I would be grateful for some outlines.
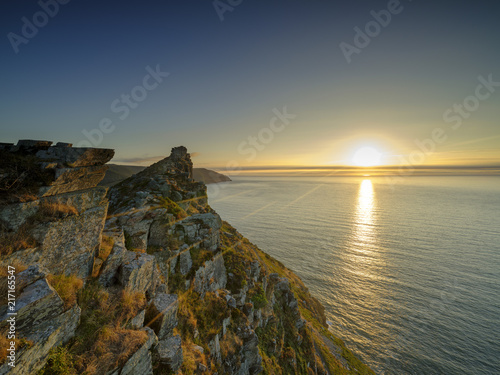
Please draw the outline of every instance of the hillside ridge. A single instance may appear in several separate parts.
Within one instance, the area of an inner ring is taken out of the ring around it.
[[[129,165],[108,164],[108,169],[104,178],[98,185],[101,186],[110,187],[139,172],[147,168],[146,167]],[[207,184],[232,181],[228,176],[212,170],[204,168],[193,168],[193,180]]]
[[[181,374],[374,374],[328,330],[323,307],[309,292],[298,276],[246,239],[209,206],[205,184],[193,179],[193,164],[185,146],[173,147],[170,156],[127,178],[108,189],[96,186],[104,176],[106,164],[113,155],[113,150],[73,148],[67,144],[54,146],[38,141],[21,141],[18,145],[0,146],[0,153],[9,163],[0,164],[0,183],[3,199],[0,205],[1,254],[0,263],[4,271],[10,266],[15,268],[16,324],[15,367],[9,366],[11,358],[1,357],[0,374],[106,374],[110,375]],[[9,327],[6,298],[0,302],[0,328],[4,346]],[[33,182],[27,175],[40,174],[49,176],[43,181]],[[0,275],[2,285],[7,285],[8,272]]]

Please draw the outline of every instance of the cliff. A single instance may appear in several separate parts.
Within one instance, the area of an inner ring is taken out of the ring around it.
[[[323,308],[294,273],[252,244],[221,218],[208,204],[205,184],[194,181],[192,160],[184,147],[173,148],[171,155],[110,188],[95,187],[104,174],[105,164],[113,155],[112,150],[82,149],[24,140],[17,145],[3,145],[0,175],[2,202],[0,207],[2,287],[7,286],[7,266],[15,267],[15,290],[9,290],[15,297],[16,368],[9,367],[10,358],[2,357],[0,374],[105,374],[109,375],[160,374],[373,374],[327,328]],[[2,347],[11,345],[5,338],[10,329],[7,300],[1,300],[0,317]],[[40,174],[48,177],[42,181],[27,176]],[[66,175],[82,177],[72,179],[60,178]]]
[[[145,167],[137,166],[124,165],[108,164],[109,167],[103,179],[99,184],[99,186],[103,186],[110,187],[139,172],[145,169]],[[215,171],[203,168],[193,168],[193,180],[207,184],[231,181],[230,177]]]

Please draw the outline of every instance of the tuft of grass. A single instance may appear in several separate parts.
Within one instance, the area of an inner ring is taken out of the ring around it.
[[[24,338],[17,338],[13,340],[9,340],[7,337],[7,331],[3,331],[5,332],[0,332],[0,346],[2,349],[0,352],[0,364],[1,364],[6,361],[7,355],[7,350],[10,346],[10,342],[13,341],[15,342],[15,347],[16,352],[25,347],[31,347],[33,344],[33,342]]]
[[[59,374],[55,369],[60,362],[69,363],[68,369],[74,368],[78,374],[83,373],[89,375],[104,374],[115,368],[123,365],[128,359],[147,339],[147,335],[145,331],[132,330],[123,328],[127,322],[146,306],[146,300],[144,294],[125,291],[118,293],[109,293],[95,280],[89,280],[84,288],[80,289],[77,294],[78,298],[78,303],[82,310],[81,321],[77,329],[76,336],[59,352],[54,354],[54,361],[47,365],[42,374]]]
[[[222,330],[222,321],[226,318],[230,316],[230,311],[224,298],[218,297],[215,293],[207,292],[204,297],[203,303],[200,303],[201,296],[196,292],[191,289],[186,292],[179,294],[178,298],[179,304],[178,312],[179,328],[182,334],[183,339],[187,338],[202,346],[206,345],[212,338]],[[194,340],[194,333],[197,328],[199,336]]]
[[[104,327],[99,333],[96,341],[86,357],[87,363],[86,370],[89,375],[105,373],[126,363],[129,357],[141,347],[147,339],[147,333],[144,331],[132,330],[115,327]]]
[[[76,375],[77,372],[74,366],[74,360],[73,356],[66,347],[59,347],[51,349],[46,365],[39,371],[37,375]]]
[[[181,366],[181,370],[183,375],[192,375],[196,373],[199,363],[203,364],[207,367],[207,360],[206,355],[201,353],[193,347],[195,345],[191,340],[187,339],[187,340],[183,339],[182,345],[183,353],[183,362]]]
[[[228,331],[220,342],[221,353],[223,357],[231,356],[238,352],[242,346],[243,344],[243,340],[233,332],[232,331]]]
[[[0,150],[0,169],[2,172],[0,178],[0,202],[6,202],[10,203],[19,201],[18,197],[26,195],[36,195],[40,187],[49,185],[54,179],[54,169],[42,169],[38,163],[40,161],[33,155],[24,155],[20,153],[14,153],[4,150]]]
[[[244,255],[231,248],[224,250],[223,256],[228,275],[230,272],[234,275],[228,279],[226,288],[233,293],[238,293],[247,283],[247,279],[248,277],[246,271],[248,267],[248,258]]]
[[[160,202],[160,205],[167,210],[168,213],[172,214],[177,218],[175,219],[180,220],[186,217],[187,217],[186,211],[182,209],[178,204],[167,197],[161,197],[159,198]]]
[[[114,245],[114,237],[110,236],[103,235],[102,238],[98,255],[98,258],[102,260],[103,262],[106,261],[112,250]]]
[[[14,252],[25,249],[32,248],[37,246],[36,240],[32,237],[31,232],[32,226],[25,222],[16,232],[9,231],[4,227],[0,225],[0,255],[5,256],[12,254]]]
[[[249,296],[254,305],[255,309],[260,309],[266,306],[268,302],[266,295],[261,285],[257,285],[256,287],[252,289],[249,293]]]
[[[63,301],[65,310],[67,310],[76,304],[77,300],[77,296],[78,290],[82,288],[83,284],[83,280],[80,279],[73,275],[68,276],[62,275],[50,275],[46,278],[50,284],[57,292]]]
[[[37,213],[31,218],[39,222],[43,222],[52,221],[65,218],[66,217],[79,214],[76,208],[70,205],[58,202],[43,201],[40,205]]]

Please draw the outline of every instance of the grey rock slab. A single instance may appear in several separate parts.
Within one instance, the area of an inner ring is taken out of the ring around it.
[[[177,316],[178,306],[178,295],[161,293],[157,293],[150,303],[146,316],[146,324],[154,330],[160,340],[163,340],[171,336],[172,336],[173,330],[178,324]]]
[[[183,359],[182,342],[180,335],[176,335],[164,340],[160,340],[156,349],[160,363],[164,366],[170,371],[175,372],[179,369],[182,364]]]

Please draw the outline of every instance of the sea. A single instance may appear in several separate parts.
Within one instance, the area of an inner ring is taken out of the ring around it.
[[[500,177],[407,176],[396,183],[382,177],[257,177],[239,176],[228,182],[209,185],[209,204],[225,219],[251,241],[299,275],[314,296],[324,305],[331,331],[343,340],[352,351],[378,374],[473,375],[500,374]]]

